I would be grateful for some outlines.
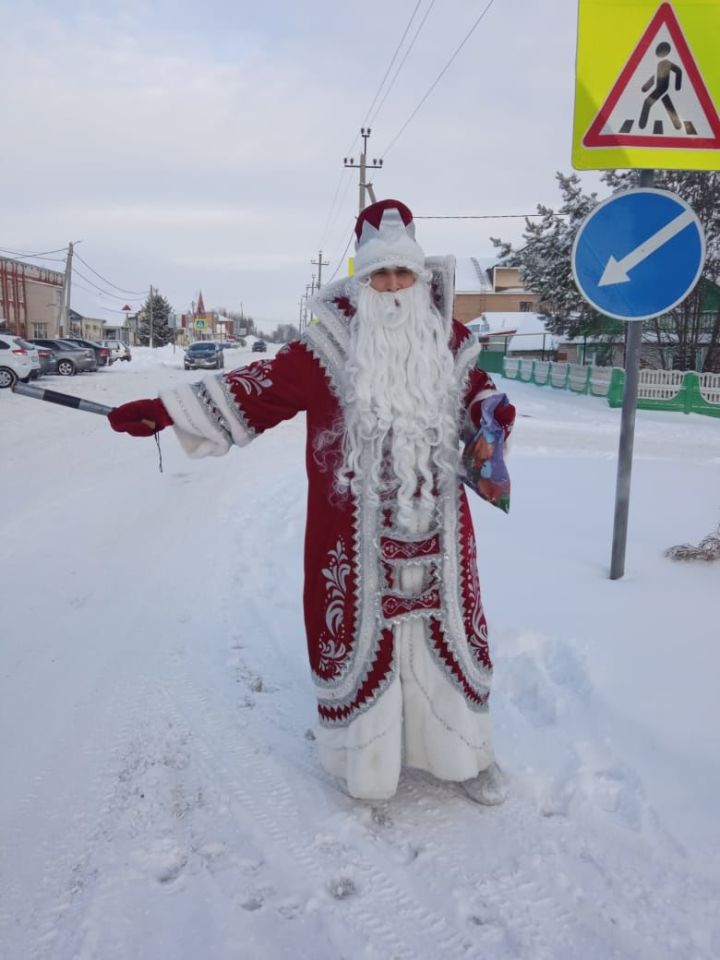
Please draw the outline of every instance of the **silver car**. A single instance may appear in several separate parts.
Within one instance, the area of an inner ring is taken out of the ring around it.
[[[38,346],[47,347],[54,352],[57,363],[57,372],[63,376],[72,376],[79,372],[93,372],[97,370],[97,361],[93,351],[61,339],[41,338],[31,338],[30,342]]]

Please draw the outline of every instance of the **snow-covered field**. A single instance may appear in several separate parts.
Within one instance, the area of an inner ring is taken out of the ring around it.
[[[496,664],[493,704],[498,755],[511,777],[512,798],[500,809],[477,808],[455,787],[407,772],[393,801],[374,804],[352,801],[321,771],[313,745],[314,701],[305,657],[300,595],[304,516],[303,423],[299,418],[219,460],[186,460],[169,430],[162,434],[163,474],[154,441],[114,435],[102,418],[1,392],[0,639],[0,956],[5,960],[339,960],[476,960],[709,960],[720,956],[720,631],[720,565],[675,565],[661,556],[667,545],[701,539],[720,519],[720,421],[676,414],[638,413],[626,577],[608,580],[619,418],[602,400],[502,381],[521,413],[512,451],[513,503],[509,517],[475,502],[480,569]],[[182,370],[182,351],[135,349],[133,361],[93,375],[47,379],[45,385],[113,405],[197,376]],[[234,366],[252,359],[247,349],[226,356]]]

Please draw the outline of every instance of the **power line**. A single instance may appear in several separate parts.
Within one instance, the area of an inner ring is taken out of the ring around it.
[[[74,255],[94,274],[110,286],[126,294],[142,294],[143,298],[145,296],[144,292],[140,291],[127,290],[113,283],[103,276],[97,271],[78,254]]]
[[[379,95],[402,46],[414,19],[423,0],[418,0],[403,33],[398,43],[371,104],[362,123],[363,127],[367,125],[368,119],[374,107]],[[436,0],[432,0],[431,7]]]
[[[328,281],[326,281],[326,285],[330,283],[334,279],[344,260],[353,238],[354,234],[354,227],[348,239],[347,244],[343,253],[339,259],[336,267]]]
[[[54,262],[64,262],[64,258],[59,258],[49,257],[48,254],[59,253],[66,253],[67,248],[61,248],[57,250],[46,251],[39,253],[32,253],[0,248],[0,253],[4,253],[16,256],[25,257],[33,259],[44,259],[51,260]]]
[[[511,219],[518,218],[522,219],[544,217],[545,214],[536,213],[532,214],[512,214],[490,215],[417,215],[413,215],[414,219],[453,219],[457,220],[468,219]],[[558,216],[565,217],[569,216],[569,214],[555,214]]]
[[[364,127],[367,119],[372,111],[393,65],[408,33],[422,1],[418,0],[393,54],[383,77],[377,89],[362,125]],[[328,231],[336,216],[336,204],[346,167],[343,169],[337,183],[319,246],[323,248]],[[356,134],[344,156],[350,156],[359,136]],[[390,86],[391,88],[402,66],[402,62]],[[407,56],[407,52],[402,60],[403,64]],[[434,4],[435,0],[431,1],[430,7]],[[417,34],[410,45],[410,50]],[[386,91],[383,101],[387,95]]]
[[[435,3],[435,0],[431,1],[416,31],[385,93],[372,118],[372,123],[374,124],[405,63],[416,42]]]
[[[340,174],[330,207],[319,246],[323,246],[329,230],[337,215],[336,207],[336,203],[343,179],[347,171],[347,167],[343,167]]]
[[[399,131],[382,154],[384,158],[418,112],[441,79],[447,71],[465,44],[489,10],[493,4],[495,0],[488,0],[488,2],[483,10],[441,71],[440,73]]]
[[[123,300],[128,299],[138,301],[144,300],[146,295],[127,298],[111,292],[99,286],[91,279],[87,277],[75,267],[73,267],[73,272],[87,283],[103,294],[117,300]]]

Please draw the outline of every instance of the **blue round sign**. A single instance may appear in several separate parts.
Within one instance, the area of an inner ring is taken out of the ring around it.
[[[649,188],[639,188],[618,193],[599,204],[586,218],[579,228],[572,250],[572,268],[576,284],[583,297],[600,313],[620,320],[644,320],[666,313],[686,297],[699,279],[705,261],[705,242],[703,228],[696,214],[684,200],[670,192]]]

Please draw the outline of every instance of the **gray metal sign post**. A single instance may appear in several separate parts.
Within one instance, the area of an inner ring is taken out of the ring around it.
[[[645,169],[640,175],[640,187],[618,192],[594,208],[580,226],[573,247],[572,264],[575,281],[583,297],[601,314],[626,321],[625,379],[620,433],[610,579],[620,579],[624,574],[636,410],[638,395],[642,321],[668,312],[685,299],[699,279],[705,260],[704,230],[696,214],[684,200],[669,191],[653,189],[654,171]]]
[[[642,321],[629,321],[626,328],[624,389],[619,442],[610,576],[612,580],[620,579],[624,575],[633,455],[637,400],[638,392],[640,351],[642,335]],[[651,188],[654,184],[654,170],[640,170],[638,186]]]

